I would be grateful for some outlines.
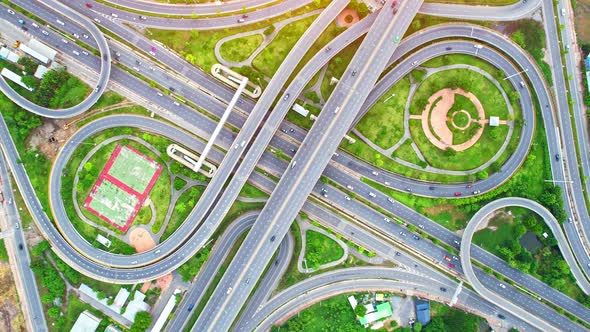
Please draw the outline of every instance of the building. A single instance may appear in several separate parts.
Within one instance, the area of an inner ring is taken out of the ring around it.
[[[13,63],[17,63],[20,58],[17,54],[11,51],[7,48],[6,47],[2,47],[1,49],[0,47],[0,59],[3,59]]]
[[[376,306],[376,310],[367,314],[359,319],[360,325],[366,326],[374,322],[390,317],[393,313],[392,307],[390,302],[385,302]]]
[[[127,304],[126,311],[121,315],[130,321],[133,322],[137,313],[141,311],[149,311],[151,306],[144,302],[145,296],[146,295],[136,290],[134,294],[133,299]]]
[[[166,323],[176,304],[176,294],[180,294],[182,292],[177,288],[170,297],[160,315],[153,326],[153,327],[150,332],[160,332],[163,328]]]
[[[305,108],[300,105],[295,103],[292,108],[292,110],[293,110],[304,117],[308,117],[307,116],[309,113],[309,111],[305,109]]]
[[[355,297],[351,295],[351,296],[348,297],[348,300],[353,310],[355,309],[358,304],[358,303]]]
[[[491,116],[489,120],[489,124],[491,127],[495,127],[499,126],[500,122],[499,117],[495,116]]]
[[[22,43],[21,43],[18,48],[20,50],[27,54],[33,58],[40,62],[44,65],[47,65],[49,62],[49,58],[48,58],[40,53],[32,49],[26,45]]]
[[[122,287],[121,287],[114,300],[113,304],[121,310],[121,309],[127,300],[130,294],[130,293],[126,288]]]
[[[109,248],[112,242],[105,237],[100,234],[98,234],[97,237],[97,241],[106,247]]]
[[[420,322],[423,326],[429,323],[430,321],[430,308],[429,301],[422,300],[418,299],[415,300],[416,318],[418,322]]]
[[[46,67],[41,65],[38,65],[36,70],[33,76],[38,79],[42,79],[49,70],[50,69]]]
[[[73,332],[95,332],[99,325],[101,320],[86,310],[81,313],[70,331]]]
[[[108,325],[104,332],[122,332],[121,330],[114,325],[112,324]]]
[[[49,59],[51,61],[53,61],[57,53],[57,51],[49,47],[43,43],[35,39],[31,39],[29,43],[28,42],[28,47]]]
[[[22,81],[22,77],[19,75],[6,68],[4,68],[0,71],[0,75],[4,76],[5,77],[24,88],[30,91],[33,91],[33,89],[29,87],[25,84]]]

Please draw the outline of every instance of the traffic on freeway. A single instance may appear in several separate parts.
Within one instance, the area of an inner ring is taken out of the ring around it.
[[[76,272],[108,298],[76,295],[101,318],[109,317],[120,327],[143,324],[145,329],[208,331],[287,329],[295,314],[328,297],[358,292],[384,291],[437,301],[484,318],[490,328],[551,331],[581,331],[590,329],[590,260],[588,238],[590,222],[585,194],[589,169],[587,128],[581,94],[575,55],[567,51],[575,44],[569,4],[527,0],[501,6],[425,3],[418,1],[290,1],[246,0],[239,2],[169,4],[127,0],[92,1],[16,0],[0,6],[2,40],[0,92],[6,97],[0,123],[1,228],[18,294],[28,300],[20,302],[25,329],[44,331],[75,322],[62,314],[69,304],[58,296],[49,301],[50,286],[33,266],[53,266],[70,289],[82,287]],[[513,34],[458,20],[516,21],[515,27],[541,12],[538,27],[545,35],[549,72]],[[142,316],[108,308],[120,295],[104,285],[151,284],[162,291],[146,297],[148,324]],[[202,179],[170,159],[165,148],[177,143],[198,156],[212,146],[206,160],[218,168],[212,179]],[[230,103],[236,89],[209,73],[213,62],[228,66],[263,89],[257,100],[244,96]],[[342,259],[307,269],[317,242],[306,239],[312,227],[321,230],[325,247],[331,239],[345,250]],[[64,68],[70,83],[84,86],[64,98],[65,89],[55,89],[50,107],[37,105],[35,96],[46,91],[45,73]],[[536,159],[543,195],[533,185],[516,191],[507,189]],[[500,99],[474,102],[484,91],[468,87],[482,76],[499,92]],[[130,164],[149,161],[163,167],[141,193],[141,167]],[[541,264],[550,264],[533,250],[554,255],[562,280],[550,280]],[[118,153],[104,152],[115,143],[137,154],[121,169]],[[496,232],[499,227],[507,238],[494,247],[482,241],[478,231]],[[419,13],[446,17],[449,23],[424,26],[414,18]],[[485,155],[476,167],[444,168],[434,157],[452,164],[459,154],[466,166]],[[393,127],[403,126],[401,140],[387,149],[380,139],[397,135]],[[416,315],[399,312],[398,324],[416,328]],[[439,73],[455,74],[470,71],[470,79],[449,83]],[[535,261],[530,269],[520,264],[526,253]],[[373,317],[358,315],[346,324],[358,324]],[[349,267],[354,256],[371,267]],[[52,252],[38,254],[44,238]],[[428,100],[428,94],[442,93],[442,99]],[[493,102],[508,110],[487,110]],[[531,236],[542,249],[530,249]],[[24,219],[32,221],[31,227],[20,229]],[[522,253],[509,256],[501,247]],[[288,17],[292,23],[273,25]],[[490,139],[498,148],[490,154]],[[539,223],[530,227],[529,215]],[[289,112],[299,107],[305,115]],[[72,193],[65,192],[74,178]],[[546,147],[539,156],[537,144]],[[201,41],[196,49],[190,39]]]

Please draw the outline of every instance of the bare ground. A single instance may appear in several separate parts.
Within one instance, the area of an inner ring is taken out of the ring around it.
[[[15,283],[8,263],[2,263],[0,266],[0,332],[25,331],[24,319],[20,309]]]
[[[28,146],[29,148],[36,149],[46,156],[49,160],[53,160],[57,154],[58,150],[63,144],[77,129],[77,127],[73,125],[66,128],[64,126],[73,120],[69,119],[67,120],[47,119],[43,119],[43,125],[33,130],[29,137]]]

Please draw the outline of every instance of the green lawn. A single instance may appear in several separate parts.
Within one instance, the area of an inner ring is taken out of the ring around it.
[[[65,83],[61,88],[57,90],[53,98],[50,103],[50,107],[55,109],[62,108],[67,108],[72,107],[78,104],[83,101],[92,90],[92,89],[79,79],[73,76],[70,76]]]
[[[170,219],[164,232],[161,237],[160,242],[164,242],[168,237],[174,233],[179,226],[183,223],[194,207],[197,203],[202,194],[205,189],[204,186],[193,186],[181,194],[176,203]],[[152,227],[152,231],[159,231],[159,226],[157,230]]]
[[[223,43],[220,48],[220,53],[223,58],[229,61],[240,62],[245,60],[261,45],[263,41],[263,37],[258,34],[247,36],[229,40]]]
[[[0,239],[0,262],[8,262],[9,259],[8,256],[5,243],[3,239]]]
[[[302,105],[302,106],[309,111],[308,117],[304,117],[298,113],[292,110],[287,113],[287,121],[288,121],[302,128],[309,130],[312,126],[314,122],[310,118],[312,114],[318,116],[321,111],[321,109],[310,104],[304,103],[302,101],[298,101],[298,104]]]
[[[306,245],[305,258],[307,262],[307,267],[315,269],[322,265],[338,260],[343,256],[344,252],[343,248],[334,240],[316,231],[306,230]]]
[[[403,137],[404,129],[404,109],[409,94],[410,84],[409,78],[405,77],[394,85],[375,103],[361,120],[355,127],[368,139],[380,147],[384,149],[390,148],[395,144]]]
[[[427,165],[418,157],[418,156],[414,150],[411,145],[411,140],[406,139],[393,153],[392,156],[414,164],[423,167]]]
[[[246,183],[240,192],[240,196],[251,198],[268,198],[269,196],[268,194],[261,190],[248,183]]]
[[[515,225],[512,218],[505,215],[499,215],[492,218],[489,222],[488,227],[475,233],[473,239],[473,243],[497,255],[497,247],[508,241],[514,240],[514,229]],[[493,227],[497,228],[494,230],[491,228]]]
[[[265,47],[263,51],[254,58],[252,62],[253,67],[257,69],[269,77],[272,77],[286,56],[307,29],[318,16],[314,15],[291,23],[282,28],[270,44]]]
[[[174,188],[175,190],[179,190],[183,188],[187,183],[188,182],[179,177],[174,177]]]
[[[330,331],[345,331],[349,332],[358,331],[370,331],[359,324],[353,311],[347,299],[350,294],[343,294],[326,299],[307,308],[291,318],[279,327],[273,326],[271,330],[275,332],[280,331],[307,331],[311,332]]]

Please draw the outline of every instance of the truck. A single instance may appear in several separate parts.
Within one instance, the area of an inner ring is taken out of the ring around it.
[[[21,19],[19,19],[18,22],[20,24],[25,24],[25,21]]]
[[[18,48],[20,46],[21,42],[18,40],[16,40],[14,44],[14,48]]]

